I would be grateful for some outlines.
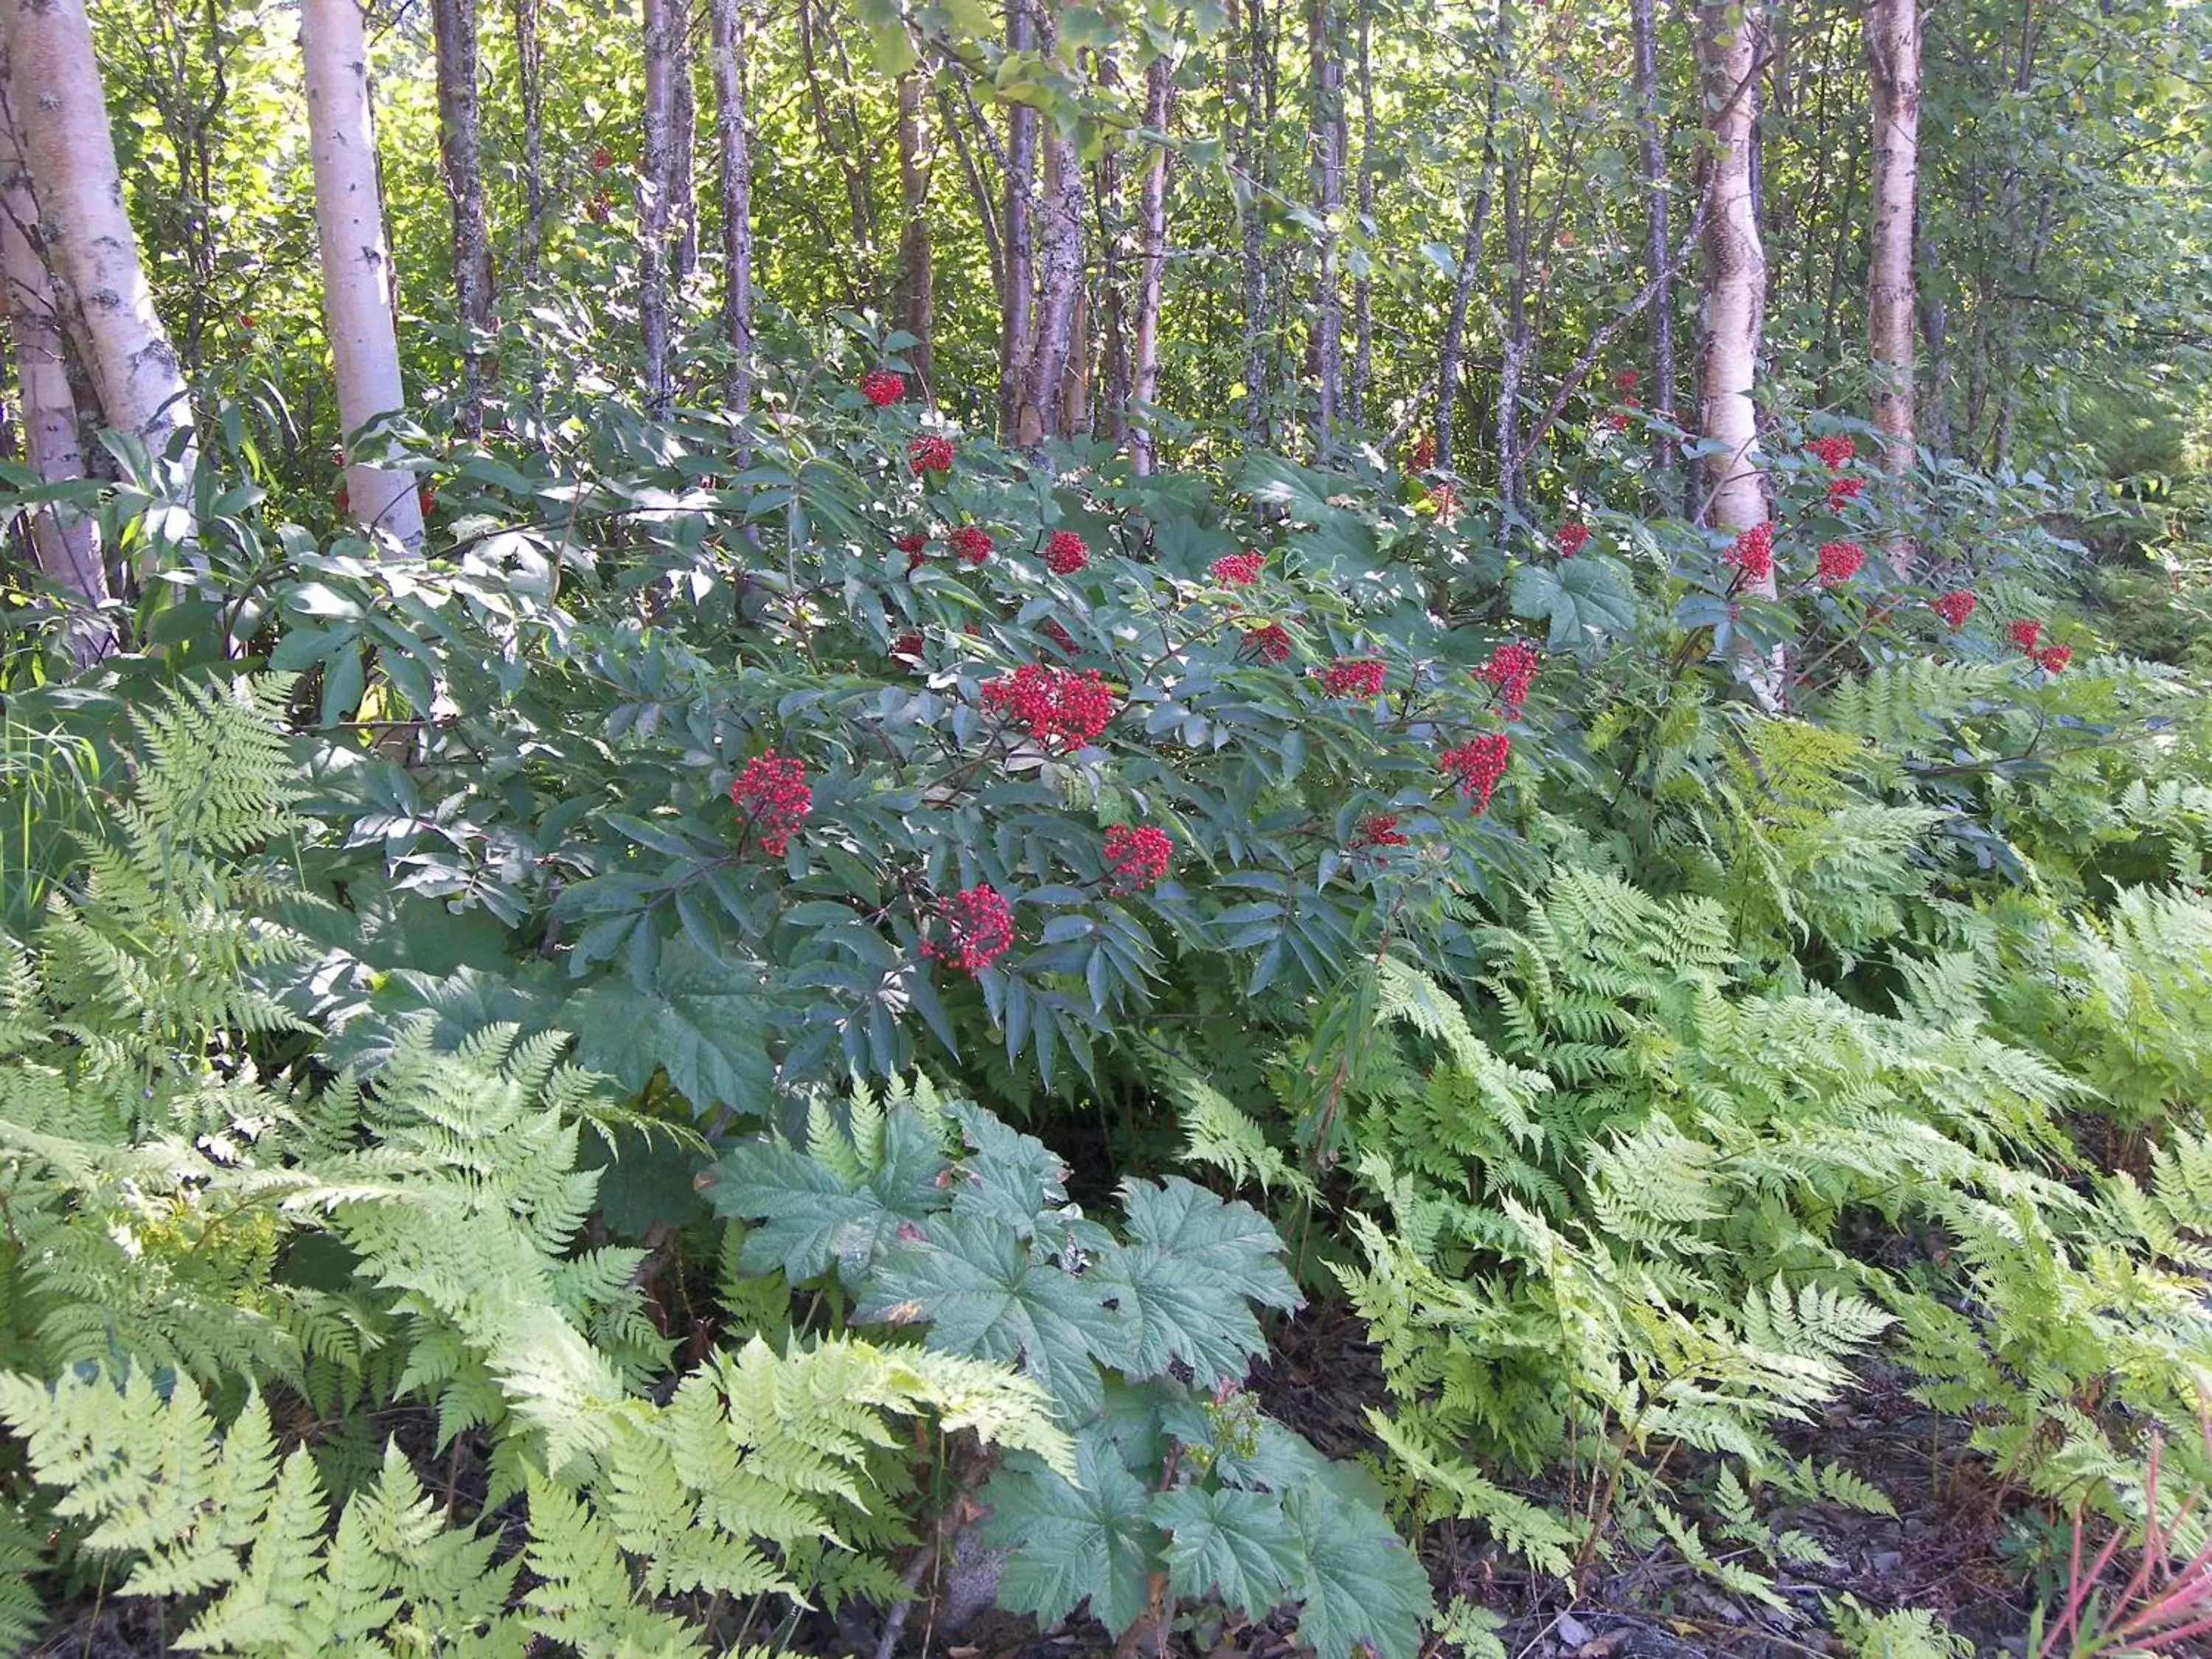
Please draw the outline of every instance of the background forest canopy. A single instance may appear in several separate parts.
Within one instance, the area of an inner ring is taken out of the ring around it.
[[[1911,1659],[2197,1652],[2212,1638],[2212,6],[2185,0],[0,0],[0,259],[13,377],[0,453],[0,1652],[599,1656],[1110,1652],[1119,1659],[1665,1659],[1690,1652]]]

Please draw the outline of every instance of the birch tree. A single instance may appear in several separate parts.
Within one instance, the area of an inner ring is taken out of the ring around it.
[[[349,441],[373,419],[400,411],[404,399],[391,295],[392,270],[378,180],[366,43],[356,0],[301,0],[300,21],[326,326],[333,362],[338,414]],[[380,466],[353,456],[349,449],[345,495],[350,514],[364,524],[388,532],[410,552],[419,550],[424,533],[415,482],[408,471]]]
[[[1874,378],[1872,421],[1883,437],[1882,462],[1892,476],[1904,476],[1911,467],[1915,447],[1916,292],[1914,256],[1920,91],[1920,33],[1916,0],[1871,0],[1865,26],[1872,76],[1872,214],[1868,296],[1868,331]],[[1913,559],[1910,538],[1899,534],[1887,538],[1887,552],[1899,577],[1909,576]]]
[[[39,234],[70,331],[76,336],[106,424],[138,437],[158,453],[181,440],[189,450],[194,416],[176,353],[157,314],[125,200],[83,0],[0,0],[0,43],[7,49],[10,94],[39,211]]]
[[[40,481],[52,484],[85,476],[58,300],[38,237],[36,205],[10,100],[4,96],[5,66],[0,63],[0,259],[16,374],[19,417],[26,459]],[[95,613],[111,597],[91,519],[59,503],[50,503],[33,511],[29,527],[34,555],[45,580],[85,607],[66,629],[67,648],[81,666],[107,654],[116,643],[112,629]]]

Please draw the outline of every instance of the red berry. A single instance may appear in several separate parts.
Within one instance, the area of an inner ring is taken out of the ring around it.
[[[1072,531],[1055,531],[1048,540],[1045,556],[1048,567],[1054,574],[1070,575],[1085,568],[1088,562],[1088,545],[1081,536]]]
[[[917,472],[948,471],[953,465],[954,449],[950,441],[939,434],[926,434],[915,438],[909,445],[909,456],[912,465]]]
[[[1238,554],[1224,556],[1215,560],[1210,567],[1210,573],[1216,580],[1225,586],[1247,586],[1256,582],[1266,562],[1266,556],[1255,550]]]
[[[1930,603],[1930,609],[1953,630],[1962,628],[1977,607],[1977,599],[1972,592],[1965,590],[1955,590],[1945,593]]]
[[[986,707],[1025,726],[1032,741],[1048,750],[1066,753],[1093,743],[1119,708],[1114,695],[1097,670],[1078,672],[1032,663],[983,685],[981,696]]]
[[[1816,580],[1823,586],[1832,586],[1850,579],[1862,568],[1865,556],[1864,550],[1857,544],[1847,541],[1822,544],[1817,550]]]
[[[1353,843],[1354,847],[1367,848],[1400,847],[1409,844],[1408,837],[1397,830],[1399,818],[1395,813],[1370,816],[1362,821]]]
[[[612,157],[609,150],[603,146],[594,150],[589,161],[590,168],[594,173],[604,173],[612,163]]]
[[[1590,533],[1589,526],[1578,521],[1573,521],[1562,526],[1556,534],[1556,544],[1561,558],[1573,557],[1585,545]]]
[[[1827,485],[1826,501],[1827,510],[1832,513],[1838,512],[1859,496],[1865,485],[1865,479],[1858,477],[1839,476],[1831,478]]]
[[[1109,888],[1115,895],[1126,895],[1153,884],[1165,874],[1170,860],[1173,842],[1165,832],[1153,826],[1113,826],[1105,834],[1103,853],[1110,872]]]
[[[1741,532],[1729,552],[1723,556],[1723,563],[1737,565],[1747,580],[1758,583],[1771,576],[1773,567],[1773,526],[1765,522]]]
[[[434,487],[424,485],[418,488],[417,497],[419,512],[427,520],[434,513],[437,501],[437,494]]]
[[[744,817],[746,830],[756,832],[761,849],[773,858],[785,854],[790,839],[811,811],[811,790],[805,782],[803,764],[795,758],[780,757],[772,747],[747,763],[731,786],[732,803]]]
[[[987,883],[955,893],[938,902],[935,915],[950,937],[944,942],[925,937],[920,947],[924,958],[957,967],[974,976],[988,968],[1010,948],[1014,933],[1010,908],[1003,897]]]
[[[971,525],[957,527],[946,538],[948,546],[955,555],[971,566],[980,566],[989,559],[993,548],[992,538],[980,527]]]
[[[1534,647],[1521,641],[1509,641],[1495,647],[1489,660],[1474,672],[1474,678],[1492,687],[1510,718],[1519,718],[1529,689],[1540,665],[1540,658]]]
[[[1432,468],[1436,463],[1437,450],[1437,441],[1433,434],[1425,434],[1413,446],[1409,459],[1412,470],[1417,471],[1425,471]]]
[[[250,331],[256,327],[257,319],[254,313],[247,313],[240,314],[237,320],[240,326],[243,329]]]
[[[858,382],[858,390],[870,404],[878,408],[886,407],[901,400],[906,392],[902,377],[892,371],[878,368],[866,373]]]
[[[2038,665],[2048,673],[2055,674],[2063,671],[2070,661],[2072,648],[2063,645],[2051,645],[2035,653],[2034,659]]]
[[[1339,657],[1319,672],[1318,676],[1322,691],[1330,696],[1356,696],[1372,699],[1382,691],[1387,665],[1380,659]]]
[[[1855,441],[1847,434],[1833,434],[1812,441],[1807,446],[1808,452],[1823,462],[1831,472],[1836,471],[1854,457]]]
[[[594,222],[603,224],[607,222],[611,216],[612,206],[611,198],[603,190],[594,193],[586,203],[586,216]]]
[[[903,534],[895,538],[893,544],[896,550],[911,555],[921,552],[926,547],[930,538],[927,532],[916,532]]]
[[[2015,649],[2025,654],[2033,654],[2037,650],[2043,624],[2039,621],[2023,619],[2008,624],[2007,634]]]
[[[1438,757],[1439,769],[1453,781],[1460,793],[1473,799],[1477,814],[1486,811],[1496,784],[1504,775],[1510,753],[1510,740],[1504,733],[1484,733],[1459,746],[1443,750]]]
[[[1279,623],[1270,623],[1258,628],[1246,630],[1243,641],[1267,662],[1279,664],[1287,659],[1293,650],[1293,642],[1288,632]]]

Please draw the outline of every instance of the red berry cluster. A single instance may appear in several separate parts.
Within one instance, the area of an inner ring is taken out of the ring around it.
[[[924,938],[920,951],[926,959],[956,967],[975,976],[989,967],[1012,946],[1014,931],[1010,909],[1004,897],[987,883],[957,891],[938,902],[937,915],[951,937],[944,941]]]
[[[1238,554],[1224,556],[1215,560],[1210,567],[1210,573],[1217,581],[1228,586],[1246,586],[1256,582],[1266,562],[1266,556],[1255,550]]]
[[[1840,512],[1846,505],[1857,499],[1864,487],[1865,480],[1861,477],[1838,476],[1830,479],[1827,486],[1826,505],[1830,513]]]
[[[1580,551],[1587,542],[1590,533],[1588,525],[1575,520],[1562,526],[1557,533],[1555,540],[1559,556],[1563,558],[1571,557]]]
[[[1864,550],[1857,544],[1847,540],[1821,544],[1817,551],[1816,579],[1823,586],[1832,586],[1851,578],[1863,566],[1865,557]]]
[[[1340,657],[1318,672],[1322,692],[1332,696],[1355,696],[1370,699],[1381,694],[1385,679],[1385,664],[1379,659]]]
[[[1613,383],[1617,390],[1624,393],[1632,392],[1639,382],[1640,375],[1638,371],[1631,368],[1622,370],[1615,374]]]
[[[914,439],[909,446],[909,459],[916,472],[948,471],[953,465],[954,451],[951,441],[939,434],[926,434]]]
[[[1538,652],[1525,641],[1510,641],[1495,647],[1488,661],[1474,672],[1474,678],[1492,687],[1510,718],[1518,718],[1525,703],[1530,686],[1541,664]]]
[[[2035,653],[2033,659],[2039,667],[2049,673],[2055,674],[2063,671],[2069,663],[2073,653],[2071,647],[2062,645],[2052,645]]]
[[[1411,468],[1416,471],[1425,471],[1432,468],[1436,463],[1437,450],[1437,441],[1433,434],[1425,434],[1413,446],[1409,457]]]
[[[891,370],[879,368],[868,371],[858,382],[859,392],[872,404],[879,409],[901,401],[906,392],[902,377]]]
[[[1369,848],[1400,847],[1409,844],[1409,838],[1397,830],[1399,819],[1394,813],[1370,816],[1361,823],[1354,843],[1356,847]]]
[[[1486,811],[1496,784],[1504,775],[1510,752],[1510,738],[1504,733],[1484,733],[1438,755],[1439,771],[1452,781],[1460,793],[1473,799],[1476,813]]]
[[[1773,566],[1773,526],[1770,523],[1764,523],[1740,532],[1729,552],[1723,556],[1723,562],[1737,566],[1746,580],[1755,583],[1765,580],[1771,575]]]
[[[923,653],[923,635],[918,631],[908,631],[897,637],[890,647],[889,654],[893,658],[920,662]]]
[[[1954,630],[1962,628],[1978,606],[1976,597],[1967,590],[1954,590],[1943,594],[1930,603],[1930,608],[1947,626]]]
[[[1116,826],[1108,829],[1103,842],[1103,857],[1110,871],[1109,890],[1119,896],[1132,893],[1157,883],[1167,872],[1172,850],[1171,837],[1154,826]]]
[[[790,841],[811,811],[811,792],[805,781],[802,763],[796,758],[780,757],[772,748],[748,762],[733,781],[729,793],[733,805],[744,817],[748,830],[757,833],[760,848],[770,856],[781,857]]]
[[[1088,562],[1088,545],[1081,536],[1071,531],[1055,531],[1048,540],[1045,556],[1048,568],[1055,574],[1070,575],[1085,568]]]
[[[1032,740],[1049,750],[1072,751],[1092,742],[1111,720],[1118,707],[1114,695],[1097,670],[1077,672],[1031,663],[981,687],[984,705],[1026,727]]]
[[[2024,654],[2033,655],[2038,648],[2043,624],[2037,620],[2023,619],[2008,624],[2007,634],[2014,648]]]
[[[895,538],[894,545],[898,550],[911,555],[920,554],[926,548],[930,538],[927,533],[923,532],[915,532],[903,534]]]
[[[988,533],[978,526],[970,525],[957,527],[946,538],[947,544],[955,555],[971,566],[980,566],[988,561],[993,550],[993,541]]]
[[[1808,452],[1824,463],[1830,471],[1837,471],[1854,457],[1855,445],[1852,438],[1845,434],[1834,434],[1814,440],[1807,445]]]
[[[607,149],[601,147],[594,150],[589,162],[591,171],[596,173],[605,172],[611,166],[613,158]]]
[[[1267,661],[1279,664],[1289,659],[1293,648],[1293,642],[1290,635],[1279,623],[1270,623],[1261,627],[1246,630],[1244,642]]]

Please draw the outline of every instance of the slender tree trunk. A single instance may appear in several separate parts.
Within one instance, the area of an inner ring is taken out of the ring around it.
[[[1009,112],[1003,213],[1004,278],[1002,291],[1000,424],[1002,435],[1014,440],[1029,374],[1036,259],[1032,209],[1039,124],[1036,110],[1017,103]],[[1009,52],[1026,52],[1036,45],[1034,0],[1007,0],[1006,43]]]
[[[1006,301],[1005,249],[999,225],[998,210],[981,165],[969,141],[967,129],[955,115],[950,88],[941,79],[936,91],[941,131],[950,136],[960,161],[982,234],[996,301],[1003,314]],[[989,136],[989,130],[978,118],[974,120],[976,130]]]
[[[1480,175],[1455,277],[1452,295],[1440,348],[1434,435],[1436,466],[1448,470],[1452,465],[1453,418],[1458,398],[1468,311],[1479,269],[1492,201],[1498,156],[1497,138],[1502,88],[1512,72],[1512,19],[1510,5],[1501,0],[1496,15],[1495,57],[1487,92]]]
[[[1929,369],[1920,392],[1917,435],[1938,459],[1951,453],[1954,378],[1948,347],[1948,314],[1936,278],[1941,268],[1938,252],[1932,239],[1916,234],[1917,319]]]
[[[326,327],[332,355],[340,422],[349,440],[374,418],[398,412],[404,406],[390,291],[391,262],[379,189],[366,46],[356,0],[301,0],[301,23]],[[419,550],[423,533],[415,481],[410,473],[353,460],[345,471],[350,514],[366,525],[389,532],[409,551]]]
[[[894,326],[914,337],[917,343],[905,355],[926,392],[933,393],[932,349],[933,322],[933,253],[928,210],[932,171],[922,153],[922,75],[910,70],[897,82],[897,134],[902,213],[898,281],[893,313]]]
[[[1047,436],[1063,437],[1071,432],[1066,381],[1073,357],[1083,280],[1085,178],[1078,145],[1054,126],[1042,139],[1044,185],[1038,217],[1038,292],[1023,403],[1015,424],[1015,442],[1030,448]],[[1058,52],[1057,21],[1047,17],[1042,45],[1048,55]],[[1064,53],[1060,63],[1063,71],[1073,75],[1076,66]]]
[[[534,283],[538,272],[544,238],[543,59],[538,30],[540,0],[512,0],[523,124],[525,219],[522,243],[522,261],[526,283]]]
[[[59,303],[38,238],[38,210],[11,108],[5,106],[6,73],[0,65],[0,275],[4,275],[7,313],[14,349],[24,453],[34,474],[46,483],[84,477],[85,474]],[[65,641],[77,665],[85,666],[112,653],[117,641],[109,622],[94,613],[111,598],[106,573],[99,552],[93,520],[58,502],[34,510],[29,534],[40,568],[49,583],[82,603],[86,613],[70,618]]]
[[[463,355],[464,387],[460,414],[464,428],[472,437],[482,434],[483,399],[492,361],[485,348],[494,334],[494,276],[483,191],[479,133],[476,0],[431,0],[430,10],[434,43],[441,161],[451,211],[453,268],[459,324],[469,340]]]
[[[1758,95],[1758,25],[1747,0],[1698,0],[1700,68],[1711,162],[1702,276],[1705,347],[1700,378],[1700,435],[1714,450],[1703,462],[1707,520],[1724,530],[1747,531],[1768,521],[1768,501],[1762,471],[1753,389],[1762,343],[1766,271],[1755,204],[1753,160]],[[1753,662],[1753,690],[1771,707],[1780,702],[1781,663]],[[1770,598],[1777,592],[1771,568],[1764,578],[1747,583],[1747,591]]]
[[[1510,510],[1519,511],[1524,497],[1519,421],[1522,385],[1530,347],[1527,273],[1530,258],[1529,208],[1526,199],[1528,150],[1523,143],[1510,143],[1501,161],[1503,225],[1507,266],[1507,302],[1502,342],[1494,448],[1500,496]]]
[[[673,395],[668,355],[670,341],[670,182],[672,172],[678,37],[684,17],[683,0],[643,0],[645,85],[641,163],[638,171],[641,236],[638,300],[642,337],[645,404],[650,417],[665,420],[672,411]]]
[[[1630,0],[1644,210],[1645,260],[1650,278],[1660,285],[1652,303],[1652,406],[1661,422],[1674,421],[1677,388],[1674,353],[1673,280],[1671,276],[1668,186],[1666,155],[1660,129],[1654,0]],[[1670,507],[1676,504],[1673,488],[1678,460],[1676,444],[1662,432],[1653,438],[1653,463],[1662,499]]]
[[[817,58],[813,0],[798,0],[796,13],[802,65],[805,76],[809,100],[820,142],[839,167],[848,197],[856,258],[865,261],[872,247],[872,219],[866,184],[855,158],[839,137],[823,89],[825,82]]]
[[[745,42],[738,10],[739,0],[709,0],[712,75],[716,93],[719,203],[724,274],[723,333],[730,360],[725,392],[730,416],[740,419],[749,411],[752,391],[752,238],[750,220],[750,153],[744,86]]]
[[[1262,0],[1243,0],[1248,22],[1245,60],[1238,60],[1233,6],[1229,39],[1231,111],[1243,110],[1244,125],[1240,160],[1244,179],[1238,192],[1243,333],[1244,430],[1248,442],[1265,443],[1268,434],[1268,275],[1260,196],[1265,184],[1265,122],[1262,112],[1267,58],[1273,56]]]
[[[674,27],[672,78],[673,106],[669,181],[673,283],[678,289],[696,272],[698,259],[698,214],[696,173],[697,111],[692,70],[692,46],[687,4],[679,6]]]
[[[1376,234],[1376,120],[1371,61],[1372,0],[1359,0],[1358,30],[1358,76],[1361,132],[1357,209],[1361,236],[1370,242]],[[1353,425],[1364,425],[1366,392],[1371,374],[1373,336],[1371,307],[1371,260],[1363,257],[1353,287],[1353,362],[1347,396],[1347,413]]]
[[[1316,210],[1324,226],[1317,252],[1312,352],[1316,396],[1316,456],[1324,465],[1334,459],[1343,397],[1342,303],[1339,278],[1341,215],[1348,144],[1338,16],[1331,0],[1308,0],[1308,30]]]
[[[176,353],[158,318],[128,217],[83,0],[0,0],[0,30],[9,51],[10,91],[40,211],[40,234],[70,331],[76,335],[106,424],[137,436],[159,453],[182,434],[189,444],[194,416]]]
[[[1900,478],[1911,470],[1915,443],[1916,295],[1913,237],[1916,217],[1920,82],[1920,33],[1917,0],[1872,0],[1865,27],[1872,72],[1873,215],[1869,290],[1869,338],[1875,381],[1873,422],[1882,435],[1885,470]],[[1901,532],[1888,538],[1886,550],[1899,577],[1910,575],[1914,557],[1911,539]]]
[[[1146,125],[1163,138],[1153,148],[1140,188],[1140,260],[1134,312],[1131,399],[1133,416],[1128,441],[1133,472],[1147,477],[1156,470],[1158,457],[1150,409],[1158,403],[1159,372],[1159,325],[1167,229],[1166,190],[1169,148],[1164,141],[1171,111],[1172,64],[1164,55],[1147,67]]]

